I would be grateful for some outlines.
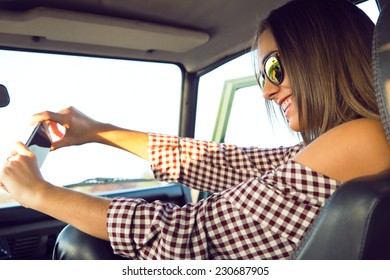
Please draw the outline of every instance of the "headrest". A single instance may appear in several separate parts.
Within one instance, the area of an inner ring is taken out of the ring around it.
[[[375,29],[373,47],[373,65],[376,94],[378,104],[382,122],[384,126],[386,135],[389,143],[390,143],[390,27],[390,4],[388,3],[382,7]]]

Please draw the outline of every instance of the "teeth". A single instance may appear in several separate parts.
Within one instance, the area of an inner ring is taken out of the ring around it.
[[[289,97],[285,100],[284,100],[282,104],[281,105],[281,106],[283,110],[283,111],[287,111],[286,110],[288,107],[292,102],[292,97]]]

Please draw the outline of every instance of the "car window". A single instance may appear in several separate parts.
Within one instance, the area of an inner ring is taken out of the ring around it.
[[[300,140],[296,134],[289,130],[287,125],[280,114],[277,113],[278,108],[275,108],[275,118],[270,119],[266,109],[265,101],[254,77],[250,52],[236,59],[201,77],[199,87],[196,128],[195,132],[197,138],[233,144],[240,146],[274,147],[277,146],[290,146],[299,142]],[[227,123],[224,129],[223,123]]]
[[[0,126],[2,133],[0,140],[1,158],[6,159],[15,141],[26,141],[31,130],[29,123],[31,115],[44,110],[56,111],[72,106],[97,120],[136,130],[157,132],[171,134],[177,134],[179,123],[180,100],[182,76],[181,70],[176,65],[111,59],[27,52],[0,50],[0,83],[7,87],[11,100],[9,106],[0,110]],[[50,152],[41,170],[45,179],[57,185],[77,185],[81,182],[88,185],[98,182],[108,184],[122,180],[124,188],[138,184],[139,178],[145,179],[147,185],[154,184],[149,164],[133,155],[113,148],[97,144],[89,144],[81,146],[65,148]],[[0,207],[14,203],[6,193],[0,190]],[[107,191],[99,188],[99,192]]]
[[[198,90],[198,98],[195,131],[195,137],[199,139],[210,140],[212,139],[218,115],[218,110],[221,102],[225,81],[252,75],[254,74],[251,61],[251,55],[246,54],[227,63],[204,75],[200,78]]]
[[[356,5],[365,12],[371,19],[374,23],[376,23],[379,16],[378,4],[377,6],[376,0],[369,0],[358,4]]]
[[[255,80],[252,76],[252,82],[246,86],[238,87],[233,86],[230,91],[226,91],[221,98],[232,99],[229,120],[224,137],[224,142],[230,143],[234,143],[240,146],[256,146],[266,148],[266,147],[289,146],[296,144],[301,141],[297,134],[290,130],[281,113],[279,113],[280,109],[272,103],[275,114],[268,115],[266,105]],[[239,83],[241,79],[237,79],[232,82]],[[233,81],[227,81],[226,84]]]

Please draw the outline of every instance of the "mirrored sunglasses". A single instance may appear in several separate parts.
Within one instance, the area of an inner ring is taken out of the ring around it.
[[[263,64],[263,71],[261,71],[257,78],[257,81],[262,91],[264,89],[265,83],[266,76],[268,80],[273,84],[277,86],[281,84],[282,83],[284,78],[284,74],[282,66],[280,60],[278,52],[273,52],[264,59]]]

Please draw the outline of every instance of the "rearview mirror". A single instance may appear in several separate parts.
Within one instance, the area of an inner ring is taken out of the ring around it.
[[[6,107],[10,102],[10,98],[6,87],[5,86],[0,84],[0,107]]]

